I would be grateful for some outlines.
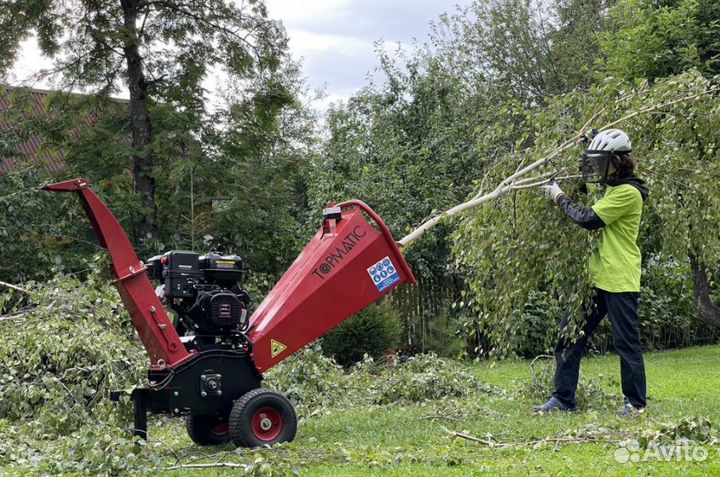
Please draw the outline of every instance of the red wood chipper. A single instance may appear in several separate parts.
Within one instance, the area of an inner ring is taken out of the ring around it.
[[[135,435],[147,438],[147,412],[185,416],[188,434],[199,445],[223,444],[232,440],[236,445],[250,447],[293,440],[297,427],[296,414],[289,401],[280,393],[261,387],[262,374],[357,312],[385,295],[404,282],[415,283],[415,278],[382,219],[362,201],[354,200],[324,209],[322,226],[264,300],[250,316],[250,298],[241,286],[245,271],[241,257],[214,252],[202,255],[190,251],[174,250],[142,262],[138,258],[124,230],[108,208],[90,188],[85,179],[76,179],[45,186],[46,191],[77,192],[100,245],[109,252],[116,286],[150,360],[148,387],[134,389],[130,396],[134,404]],[[116,391],[110,398],[119,399],[125,393]],[[172,320],[165,308],[174,312]],[[151,280],[160,285],[154,289]]]

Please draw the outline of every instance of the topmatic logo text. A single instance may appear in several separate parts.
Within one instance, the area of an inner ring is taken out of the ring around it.
[[[324,281],[325,275],[329,274],[352,250],[367,233],[361,229],[360,226],[356,226],[351,233],[344,237],[339,247],[336,247],[335,251],[326,256],[320,266],[312,272]]]

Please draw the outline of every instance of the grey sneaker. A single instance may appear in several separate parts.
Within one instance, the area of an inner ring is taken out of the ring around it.
[[[641,416],[645,412],[645,408],[637,408],[627,401],[626,400],[623,406],[617,413],[617,416],[621,418],[635,418]]]
[[[536,413],[547,413],[552,411],[567,412],[575,412],[577,407],[571,407],[564,404],[555,397],[551,397],[547,402],[541,405],[533,406],[532,411]]]

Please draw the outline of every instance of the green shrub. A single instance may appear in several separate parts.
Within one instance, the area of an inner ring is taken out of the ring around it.
[[[328,356],[332,356],[340,364],[346,367],[362,360],[365,354],[376,358],[398,345],[400,341],[402,329],[402,319],[400,315],[386,299],[369,307],[342,323],[325,336],[322,342],[322,349]]]

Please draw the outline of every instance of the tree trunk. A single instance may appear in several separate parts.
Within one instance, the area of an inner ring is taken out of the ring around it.
[[[704,265],[699,261],[697,256],[693,252],[689,252],[688,255],[693,276],[694,291],[695,303],[699,313],[702,318],[716,326],[720,327],[720,307],[713,303],[710,296],[710,286]]]
[[[139,244],[150,238],[157,237],[157,210],[155,202],[155,180],[153,176],[153,169],[155,165],[155,157],[151,148],[152,128],[147,105],[147,85],[144,74],[141,56],[139,50],[139,42],[137,24],[139,0],[120,0],[123,11],[125,32],[123,48],[128,70],[128,84],[130,96],[131,122],[132,139],[135,152],[132,158],[133,162],[133,175],[135,190],[141,200],[144,210],[141,215],[136,234]]]

